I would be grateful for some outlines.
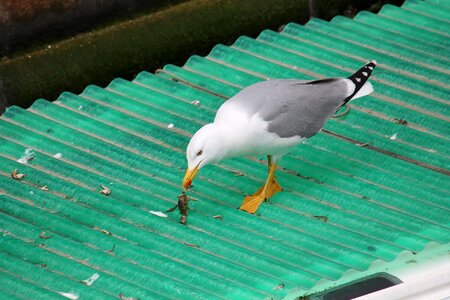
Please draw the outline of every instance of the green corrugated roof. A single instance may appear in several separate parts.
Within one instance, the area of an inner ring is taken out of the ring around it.
[[[289,23],[281,32],[263,31],[257,39],[241,37],[231,46],[217,45],[207,57],[192,56],[183,67],[169,65],[155,74],[142,72],[132,82],[118,78],[105,88],[90,85],[81,95],[65,92],[54,103],[39,98],[28,110],[11,106],[0,119],[0,218],[2,234],[0,240],[1,294],[13,298],[59,298],[77,295],[82,299],[104,299],[122,296],[144,299],[255,299],[267,297],[281,298],[294,288],[308,290],[322,279],[337,280],[348,270],[365,271],[375,260],[392,261],[403,250],[418,252],[431,242],[448,244],[450,240],[449,121],[450,12],[448,2],[408,0],[401,8],[387,5],[377,14],[362,12],[353,19],[337,17],[330,22],[314,19],[304,26]],[[201,125],[212,121],[216,110],[224,101],[249,84],[269,78],[317,78],[348,75],[372,58],[380,63],[371,78],[376,93],[353,102],[347,115],[329,121],[324,131],[295,149],[281,161],[278,177],[285,190],[263,204],[255,216],[236,210],[245,195],[255,191],[266,177],[265,161],[251,158],[232,159],[202,170],[190,195],[193,199],[187,226],[179,225],[179,215],[172,213],[165,219],[148,211],[165,211],[176,203],[186,163],[184,151],[190,137]],[[14,168],[27,175],[22,182],[9,177]],[[101,184],[111,189],[110,196],[99,194]],[[96,273],[100,276],[90,285],[81,283]],[[35,157],[24,164],[17,161],[27,157]]]

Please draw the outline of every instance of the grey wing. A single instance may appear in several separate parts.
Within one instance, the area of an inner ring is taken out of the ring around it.
[[[312,136],[319,132],[329,118],[336,110],[345,98],[351,94],[351,89],[346,79],[337,78],[314,81],[284,80],[272,80],[253,85],[243,90],[241,97],[235,100],[242,102],[239,105],[245,105],[247,111],[251,114],[258,113],[263,119],[269,123],[268,130],[276,134],[281,137],[288,137],[299,136],[307,138]]]

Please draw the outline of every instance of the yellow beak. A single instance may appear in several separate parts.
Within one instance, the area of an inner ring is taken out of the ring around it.
[[[193,180],[197,174],[199,169],[198,168],[198,164],[194,169],[190,170],[189,168],[187,169],[184,177],[182,187],[183,185],[183,190],[184,190],[190,187],[192,183]]]

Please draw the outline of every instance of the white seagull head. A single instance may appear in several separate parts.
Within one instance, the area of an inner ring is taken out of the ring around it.
[[[183,182],[183,188],[188,188],[191,184],[199,169],[208,164],[217,162],[223,158],[226,150],[221,142],[220,127],[213,123],[211,123],[204,126],[194,134],[187,147],[186,155],[188,166]]]

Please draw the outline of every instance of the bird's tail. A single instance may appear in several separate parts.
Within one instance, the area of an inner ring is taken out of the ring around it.
[[[355,86],[353,93],[349,96],[343,100],[342,104],[339,106],[338,110],[343,106],[349,101],[360,97],[365,96],[373,92],[373,88],[370,82],[367,81],[376,65],[376,61],[372,60],[352,75],[347,78],[352,81]]]

